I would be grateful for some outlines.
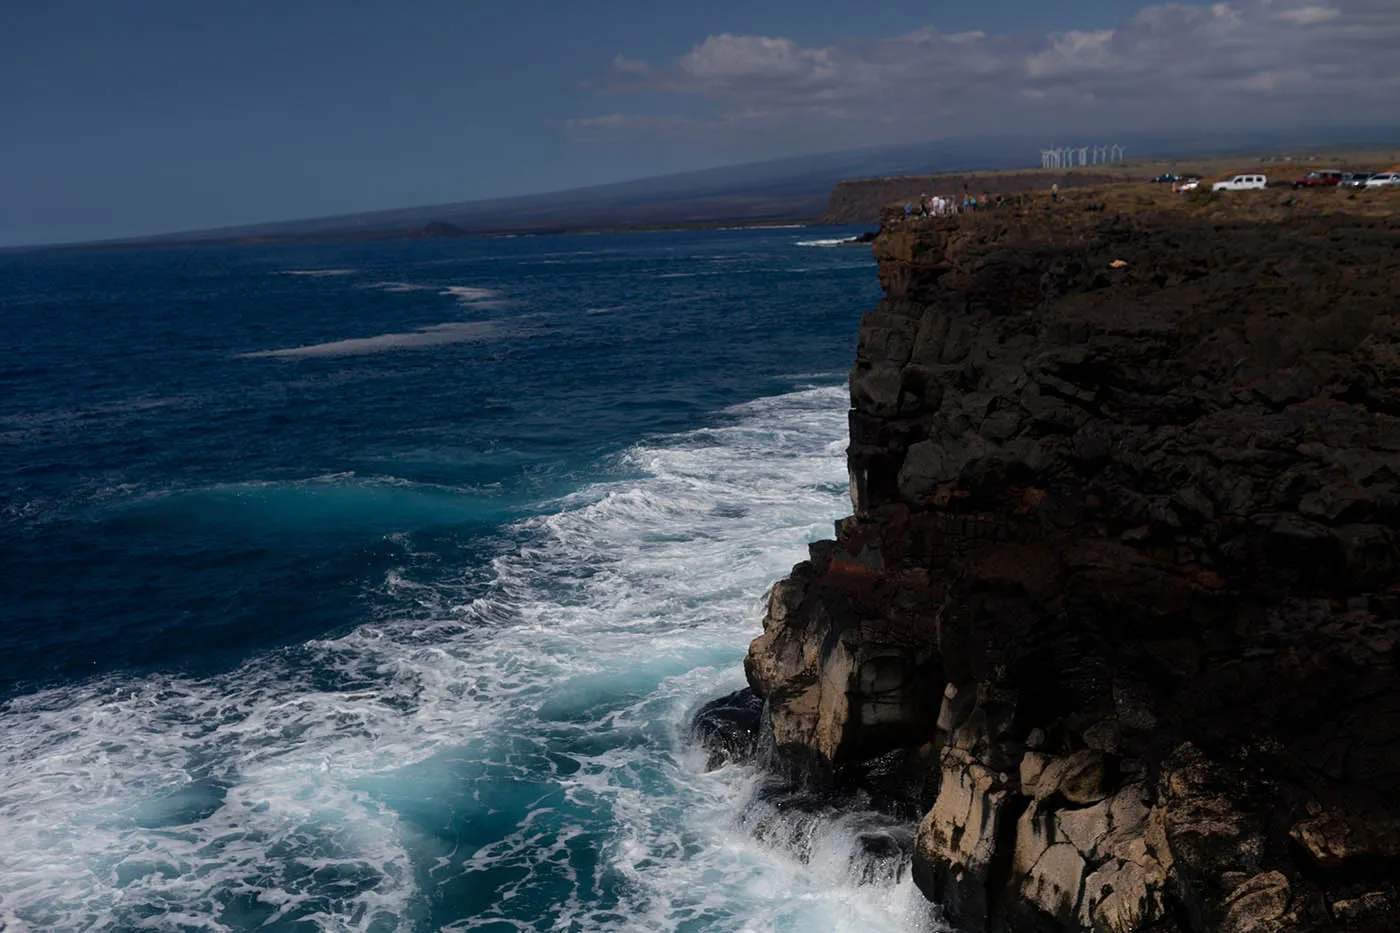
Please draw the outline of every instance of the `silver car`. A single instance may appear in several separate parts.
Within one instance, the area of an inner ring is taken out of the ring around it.
[[[1400,186],[1400,173],[1392,172],[1386,172],[1373,175],[1366,181],[1366,188],[1378,188],[1385,187]]]

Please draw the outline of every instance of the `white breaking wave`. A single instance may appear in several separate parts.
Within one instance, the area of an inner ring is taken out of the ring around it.
[[[369,284],[363,287],[394,293],[400,293],[436,290],[436,286],[421,284],[392,281],[382,281]]]
[[[452,297],[464,304],[475,304],[499,298],[501,293],[494,289],[468,286],[447,286],[440,294]]]
[[[352,338],[290,348],[247,352],[238,356],[245,359],[270,358],[290,359],[363,355],[394,350],[440,346],[498,337],[505,328],[502,321],[475,321],[471,322],[449,322],[433,325],[409,332],[383,334],[364,338]]]
[[[859,237],[853,236],[848,237],[797,241],[796,245],[800,247],[833,247],[856,243]]]
[[[514,306],[514,302],[501,297],[501,292],[493,289],[468,286],[449,286],[439,294],[452,297],[462,306],[480,310],[487,310],[508,308]]]
[[[361,287],[391,293],[433,292],[438,295],[452,298],[463,307],[484,310],[505,308],[514,306],[514,302],[502,298],[499,290],[472,286],[450,285],[446,286],[396,281],[379,281]]]
[[[858,878],[855,817],[789,825],[773,813],[759,818],[788,828],[756,833],[749,825],[758,777],[742,766],[706,774],[684,738],[688,714],[700,703],[743,684],[739,660],[758,627],[763,594],[848,507],[843,456],[847,402],[842,389],[819,387],[737,406],[715,427],[638,445],[623,458],[631,478],[591,486],[510,530],[518,545],[493,559],[491,582],[477,596],[401,568],[388,576],[381,596],[396,610],[347,634],[264,656],[225,676],[113,678],[17,698],[0,711],[0,911],[39,929],[241,930],[300,921],[327,932],[431,929],[453,918],[432,915],[434,899],[470,903],[445,929],[887,931],[929,929],[928,906],[904,875]]]
[[[739,226],[731,226],[716,228],[719,231],[740,231],[763,230],[802,229],[808,227],[808,224],[759,224],[761,225]]]

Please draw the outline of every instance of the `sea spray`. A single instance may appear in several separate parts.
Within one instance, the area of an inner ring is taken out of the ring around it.
[[[327,929],[632,929],[679,930],[917,929],[927,910],[900,865],[868,857],[868,815],[829,820],[765,814],[760,773],[738,766],[707,774],[686,737],[686,718],[701,702],[742,682],[737,661],[758,622],[763,593],[847,507],[843,464],[845,392],[835,387],[803,390],[734,407],[707,428],[636,445],[617,464],[624,478],[588,486],[510,528],[483,593],[461,602],[399,567],[384,586],[408,597],[379,619],[350,632],[259,657],[226,676],[111,678],[15,698],[0,719],[7,767],[0,802],[0,890],[14,915],[40,928],[122,928],[149,920],[229,930],[310,924]]]

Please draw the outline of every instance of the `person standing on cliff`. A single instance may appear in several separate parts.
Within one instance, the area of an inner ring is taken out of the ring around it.
[[[1059,197],[1058,182],[1052,184],[1052,202],[1059,202]]]

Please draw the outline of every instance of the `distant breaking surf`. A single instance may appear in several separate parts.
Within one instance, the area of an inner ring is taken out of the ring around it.
[[[389,333],[370,337],[346,339],[291,348],[257,351],[239,354],[243,359],[275,358],[282,359],[317,358],[363,355],[394,350],[438,346],[485,339],[499,335],[502,329],[502,321],[479,321],[475,322],[448,322],[421,328],[413,332]]]
[[[844,245],[854,243],[858,241],[858,237],[854,236],[848,237],[799,241],[795,244],[800,247],[831,247]]]

